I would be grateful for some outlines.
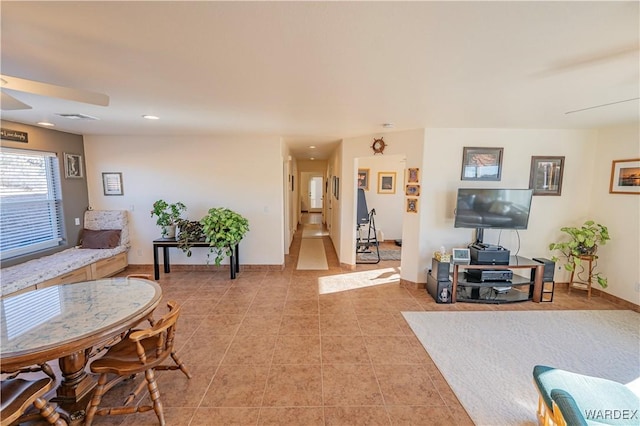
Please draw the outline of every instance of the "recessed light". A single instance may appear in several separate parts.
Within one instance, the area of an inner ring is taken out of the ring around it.
[[[42,121],[37,123],[38,125],[51,127],[55,126],[55,124],[48,122],[46,122]]]
[[[143,115],[142,117],[149,120],[158,120],[159,118],[158,116],[150,115]]]
[[[394,123],[384,123],[383,126],[385,128],[393,128],[395,127]]]
[[[310,160],[315,160],[315,158],[314,157],[310,157]]]
[[[311,149],[315,149],[317,147],[313,145],[312,145],[308,147]]]

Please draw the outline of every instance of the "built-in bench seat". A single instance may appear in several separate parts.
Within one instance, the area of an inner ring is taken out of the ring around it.
[[[102,278],[113,275],[125,269],[128,265],[127,254],[130,246],[129,239],[127,211],[90,210],[85,212],[84,219],[84,228],[92,231],[115,230],[120,230],[120,239],[117,247],[100,249],[75,247],[50,255],[5,268],[1,270],[1,280],[0,293],[2,297],[27,291],[59,284],[71,283]]]

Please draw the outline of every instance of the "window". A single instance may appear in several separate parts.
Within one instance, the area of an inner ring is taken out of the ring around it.
[[[2,148],[0,154],[0,258],[5,259],[34,252],[59,245],[63,235],[62,206],[58,158],[55,153]]]

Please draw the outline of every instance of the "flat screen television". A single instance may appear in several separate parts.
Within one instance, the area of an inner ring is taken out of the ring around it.
[[[473,228],[478,230],[477,242],[482,242],[483,229],[527,229],[529,219],[532,197],[532,189],[472,188],[459,188],[455,212],[454,227],[459,228]]]

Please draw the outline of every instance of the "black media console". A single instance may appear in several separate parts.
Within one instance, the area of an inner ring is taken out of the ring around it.
[[[518,256],[510,256],[507,249],[496,249],[494,250],[478,250],[476,254],[477,259],[474,263],[472,250],[472,264],[454,264],[452,277],[451,302],[502,303],[520,302],[530,300],[537,302],[542,301],[543,283],[543,277],[546,263]],[[512,272],[519,269],[529,269],[527,276],[521,276]],[[497,263],[489,263],[489,258],[497,259]],[[475,263],[484,261],[488,263]]]

